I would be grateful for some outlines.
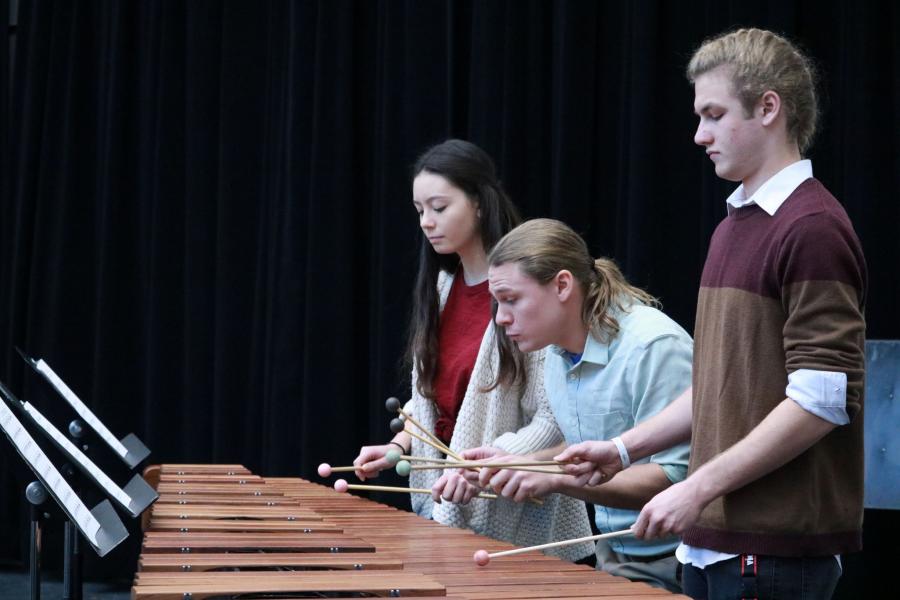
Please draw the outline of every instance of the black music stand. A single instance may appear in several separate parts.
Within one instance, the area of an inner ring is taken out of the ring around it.
[[[113,481],[81,450],[40,413],[38,409],[29,403],[19,399],[0,381],[0,393],[21,415],[44,433],[60,451],[66,455],[72,465],[77,466],[81,472],[102,489],[104,493],[132,517],[137,517],[158,498],[158,494],[139,474],[135,474],[123,490]],[[64,600],[80,600],[82,596],[82,555],[77,533],[71,522],[66,522],[64,529]],[[76,439],[82,436],[81,422],[76,419],[69,426],[69,433]],[[76,477],[73,469],[68,465],[70,472],[63,471],[67,476]],[[73,481],[72,485],[76,494],[80,491]]]
[[[42,376],[72,407],[87,424],[98,433],[101,437],[126,464],[132,469],[149,455],[150,451],[137,436],[131,433],[119,440],[109,430],[62,380],[43,359],[34,359],[28,356],[16,346],[16,350],[26,363]]]
[[[111,479],[86,455],[61,432],[34,406],[18,398],[0,381],[0,392],[10,404],[42,431],[53,443],[85,475],[101,488],[105,494],[129,514],[133,518],[137,517],[158,498],[158,494],[139,474],[135,474],[125,487],[121,488]],[[74,423],[69,428],[72,433]]]
[[[8,406],[6,401],[0,401],[0,427],[46,491],[53,497],[68,519],[81,533],[98,555],[102,557],[108,553],[128,536],[128,532],[108,500],[104,500],[91,509],[87,508]],[[39,574],[31,573],[32,587],[31,598],[39,598]],[[39,490],[32,489],[26,492],[35,509],[41,501]],[[38,545],[31,550],[34,565],[40,565],[39,548],[39,537],[33,536],[32,541]]]

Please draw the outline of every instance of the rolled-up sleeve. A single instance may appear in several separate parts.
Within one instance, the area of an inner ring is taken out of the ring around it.
[[[677,335],[664,335],[656,338],[639,349],[639,353],[635,356],[632,371],[632,391],[634,423],[638,424],[658,413],[685,391],[691,384],[691,377],[693,344],[689,337]],[[660,465],[670,481],[674,483],[684,480],[687,474],[689,458],[689,444],[682,443],[650,456],[649,461]]]
[[[823,371],[808,369],[799,369],[789,374],[786,396],[795,402],[805,410],[837,426],[849,424],[850,419],[846,409],[847,387],[847,377],[846,373]]]
[[[786,395],[804,408],[836,424],[841,424],[829,418],[835,411],[821,409],[834,407],[835,378],[845,375],[843,402],[848,423],[861,411],[864,393],[864,355],[865,321],[863,312],[867,273],[860,248],[851,227],[829,213],[818,213],[797,221],[786,237],[777,260],[781,300],[786,316],[783,332],[785,364],[789,379]]]

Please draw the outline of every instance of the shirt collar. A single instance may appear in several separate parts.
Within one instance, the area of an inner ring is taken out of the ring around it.
[[[599,341],[589,332],[588,332],[584,350],[579,364],[585,362],[589,362],[600,365],[606,365],[609,361],[609,345]],[[559,346],[554,345],[549,349],[562,357],[566,358],[567,352]]]
[[[609,361],[609,344],[600,342],[589,332],[587,336],[584,352],[581,360],[601,365],[606,365]]]
[[[796,189],[802,183],[813,176],[811,160],[800,160],[784,168],[765,182],[751,197],[746,198],[743,183],[728,197],[726,201],[729,214],[736,208],[756,204],[772,217],[783,203]]]

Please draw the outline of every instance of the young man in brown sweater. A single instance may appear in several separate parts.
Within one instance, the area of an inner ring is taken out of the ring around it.
[[[801,159],[814,134],[817,112],[813,68],[792,43],[766,30],[744,29],[707,40],[694,55],[686,72],[695,89],[694,109],[700,120],[694,141],[705,148],[718,176],[741,184],[727,200],[728,214],[713,234],[698,296],[692,388],[656,417],[610,441],[586,442],[571,447],[557,459],[584,461],[567,468],[589,486],[597,484],[634,461],[687,438],[692,439],[689,477],[660,493],[644,506],[634,527],[637,537],[651,538],[674,533],[683,536],[676,555],[684,565],[683,590],[694,598],[830,598],[840,574],[840,554],[860,550],[863,507],[863,406],[866,267],[861,247],[844,209],[813,175],[810,161]]]

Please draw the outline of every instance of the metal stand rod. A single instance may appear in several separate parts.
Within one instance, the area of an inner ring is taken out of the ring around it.
[[[41,526],[42,512],[38,507],[46,501],[48,494],[43,485],[38,480],[27,485],[25,495],[31,505],[30,510],[31,519],[30,536],[30,558],[29,562],[30,584],[30,600],[40,600],[41,591],[40,587],[42,532]]]
[[[64,527],[64,560],[63,583],[63,600],[82,600],[82,556],[80,548],[79,532],[75,524],[68,520]],[[80,420],[75,419],[68,425],[68,430],[73,442],[77,445],[81,445],[80,441],[84,434],[84,425]],[[77,479],[78,475],[73,465],[66,465],[63,471],[65,476],[70,480],[73,490],[78,493]]]
[[[77,531],[73,523],[67,520],[64,525],[64,553],[63,576],[63,600],[76,600],[74,589],[74,581],[73,540],[77,535]]]
[[[83,600],[83,557],[81,540],[77,530],[73,528],[73,536],[72,540],[73,548],[73,584],[74,600]]]
[[[29,565],[30,581],[30,596],[32,600],[40,600],[41,591],[40,588],[40,557],[41,535],[40,514],[37,507],[31,506],[30,557]]]

